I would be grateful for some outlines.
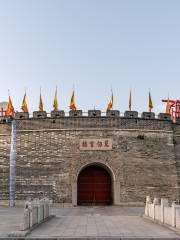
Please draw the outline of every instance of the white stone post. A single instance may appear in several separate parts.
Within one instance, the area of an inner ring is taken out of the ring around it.
[[[155,205],[158,205],[159,203],[159,198],[154,198],[153,203],[153,218],[155,221]]]
[[[153,203],[157,205],[158,205],[160,201],[159,198],[154,198]]]
[[[33,206],[30,213],[30,227],[32,227],[38,223],[38,207],[37,206]]]
[[[175,227],[176,227],[176,214],[178,209],[180,209],[180,206],[176,204],[175,203],[174,201],[172,204],[172,226]]]
[[[146,216],[149,216],[149,204],[151,204],[151,200],[150,196],[146,196],[146,200],[145,213]]]
[[[176,208],[176,228],[179,229],[180,229],[180,208]]]
[[[44,201],[40,200],[37,205],[38,211],[38,223],[42,222],[44,218],[44,211],[43,206],[43,202]]]
[[[172,226],[175,227],[176,225],[176,205],[173,201],[171,208],[172,208]]]
[[[49,206],[50,204],[49,199],[45,198],[44,201],[44,206],[43,204],[44,208],[44,219],[48,218],[49,216]]]
[[[166,206],[167,208],[168,204],[168,199],[164,198],[161,198],[161,222],[164,223],[164,207]]]
[[[23,221],[20,227],[20,230],[24,231],[25,230],[29,229],[30,227],[30,213],[29,209],[24,209],[23,220]]]

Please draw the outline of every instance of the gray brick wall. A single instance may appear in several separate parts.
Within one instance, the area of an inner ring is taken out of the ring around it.
[[[121,203],[126,202],[144,202],[146,194],[157,197],[165,196],[176,200],[179,194],[177,185],[180,181],[178,176],[180,175],[180,125],[175,125],[171,121],[134,119],[98,117],[94,118],[86,117],[81,117],[75,118],[65,117],[57,119],[48,118],[44,119],[37,119],[17,120],[17,162],[16,199],[24,199],[28,197],[37,197],[43,194],[50,196],[56,202],[72,203],[72,189],[73,183],[77,181],[77,176],[82,166],[95,162],[104,164],[110,167],[120,187],[119,192],[119,198]],[[8,199],[8,186],[10,139],[10,126],[6,124],[0,124],[0,199]],[[109,151],[85,151],[79,150],[79,140],[84,138],[111,138],[113,141],[113,149]]]
[[[8,198],[8,193],[9,175],[9,162],[10,150],[10,146],[11,136],[10,138],[11,130],[11,125],[9,124],[4,124],[0,123],[0,199],[4,200]]]

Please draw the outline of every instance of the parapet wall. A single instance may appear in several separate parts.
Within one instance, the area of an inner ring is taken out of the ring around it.
[[[169,203],[167,198],[160,198],[162,199],[156,198],[152,199],[148,196],[146,197],[145,216],[147,217],[154,221],[158,222],[159,223],[168,225],[175,228],[180,229],[180,205],[175,203],[176,202]]]
[[[42,112],[37,111],[33,112],[32,116],[34,117],[32,118],[45,118],[48,116],[52,117],[53,118],[66,117],[64,116],[75,117],[86,117],[84,116],[93,117],[99,117],[103,116],[110,117],[115,117],[136,118],[140,117],[144,119],[155,119],[156,117],[155,113],[153,112],[142,112],[140,116],[137,111],[125,111],[123,115],[120,115],[120,111],[118,110],[109,110],[105,113],[100,111],[101,110],[88,110],[88,112],[86,113],[81,110],[70,111],[68,115],[62,110],[59,111],[53,111],[49,114],[48,115],[46,111],[40,111]],[[15,118],[20,119],[29,118],[29,113],[20,112],[16,112],[15,114]],[[166,113],[159,113],[157,117],[158,119],[165,120],[171,120],[171,115]]]
[[[155,130],[172,131],[172,127],[173,125],[171,121],[167,121],[155,119],[151,120],[147,119],[148,120],[142,119],[137,119],[117,118],[113,118],[99,117],[95,118],[85,117],[78,117],[74,118],[68,117],[62,118],[49,118],[39,119],[33,118],[20,120],[18,119],[16,120],[17,124],[17,130],[27,130],[54,129],[65,129],[86,128],[106,128],[113,129],[111,128],[124,129],[134,129],[151,130]]]
[[[33,117],[29,117],[28,113],[17,112],[15,116],[17,124],[17,129],[20,130],[57,129],[61,129],[68,128],[66,129],[79,128],[107,128],[130,129],[155,130],[172,131],[173,124],[171,120],[170,115],[165,113],[160,113],[156,119],[155,114],[151,112],[143,112],[139,118],[138,116],[138,112],[134,111],[126,111],[123,116],[118,115],[120,114],[118,110],[112,110],[106,112],[106,116],[101,116],[101,110],[88,110],[88,116],[83,114],[81,110],[76,111],[70,111],[69,116],[65,116],[64,111],[52,112],[49,118],[46,112],[33,112]],[[0,123],[10,125],[11,119],[1,118]],[[0,127],[0,134],[3,132],[9,131],[9,127]]]

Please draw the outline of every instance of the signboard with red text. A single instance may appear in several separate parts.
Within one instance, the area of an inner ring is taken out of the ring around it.
[[[112,139],[80,139],[80,150],[112,150]]]

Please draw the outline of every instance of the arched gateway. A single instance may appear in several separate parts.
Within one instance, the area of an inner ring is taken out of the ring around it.
[[[107,170],[106,171],[103,167],[96,165],[91,165],[86,167],[80,172],[80,173],[78,177],[78,204],[81,205],[97,205],[99,204],[108,205],[112,203],[112,191],[111,187],[112,185],[111,181],[111,177]]]

